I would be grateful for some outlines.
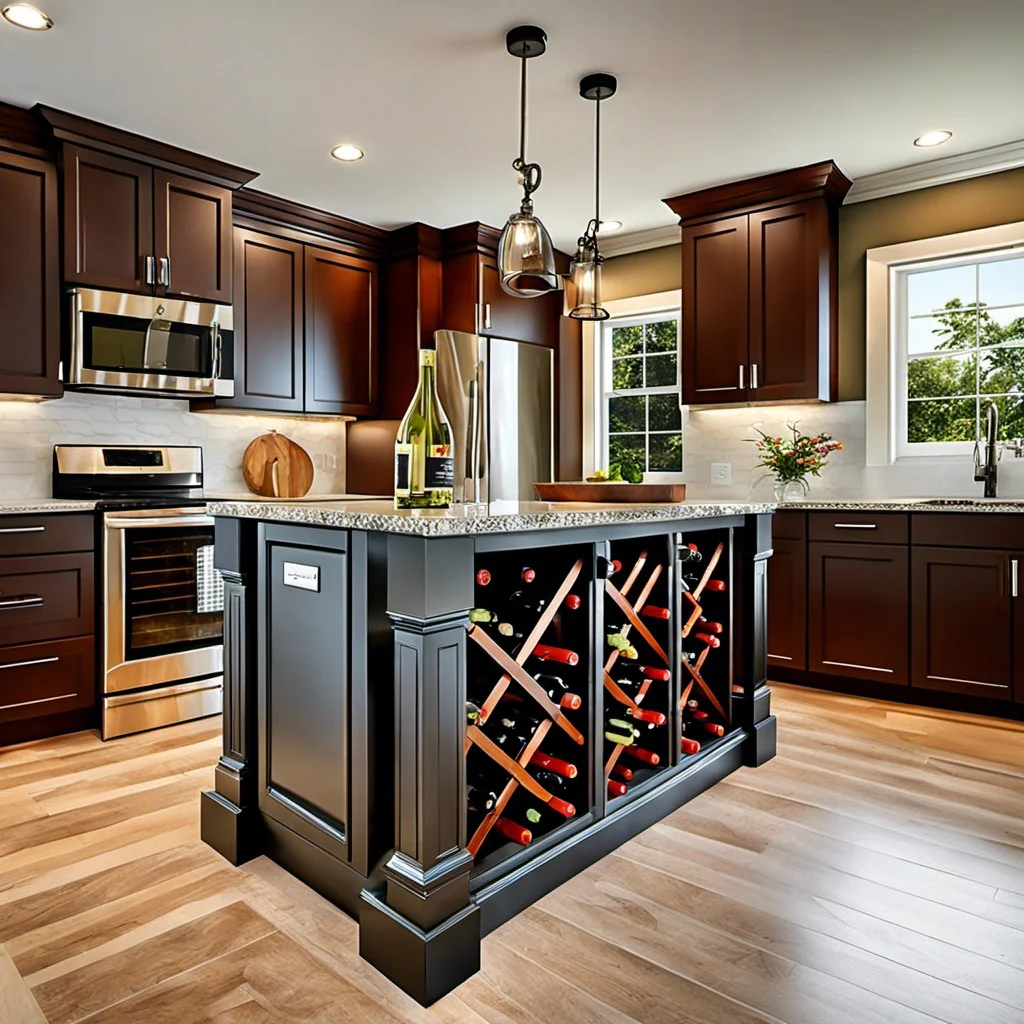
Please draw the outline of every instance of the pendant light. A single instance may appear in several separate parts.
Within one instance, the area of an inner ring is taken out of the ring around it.
[[[521,60],[520,118],[520,153],[513,163],[524,192],[519,212],[511,215],[499,238],[497,259],[501,287],[506,293],[521,297],[537,297],[558,290],[560,283],[555,268],[554,250],[549,234],[540,220],[533,215],[532,195],[541,183],[541,168],[539,164],[526,162],[527,59],[542,55],[546,49],[546,32],[535,26],[521,26],[508,31],[506,39],[508,53]]]
[[[578,241],[578,249],[571,262],[570,275],[571,287],[567,289],[566,305],[571,307],[567,313],[569,317],[580,320],[601,321],[609,318],[609,313],[601,304],[601,266],[603,258],[599,251],[597,236],[601,223],[599,216],[600,186],[600,111],[601,101],[614,95],[617,87],[617,79],[610,74],[594,73],[580,79],[579,91],[582,97],[595,102],[595,199],[594,216]]]

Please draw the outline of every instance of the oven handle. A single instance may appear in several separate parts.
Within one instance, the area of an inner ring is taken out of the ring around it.
[[[105,518],[105,527],[115,529],[128,529],[140,527],[191,526],[212,526],[215,521],[213,517],[204,515],[192,515],[194,516],[162,517],[139,517],[119,519]]]

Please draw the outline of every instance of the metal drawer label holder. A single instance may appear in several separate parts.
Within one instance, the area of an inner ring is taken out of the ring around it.
[[[284,561],[283,566],[283,585],[316,592],[320,592],[320,566]]]

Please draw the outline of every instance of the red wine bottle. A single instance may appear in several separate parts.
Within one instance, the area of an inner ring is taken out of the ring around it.
[[[716,737],[724,736],[725,732],[724,726],[715,723],[704,721],[699,723],[700,727],[705,731]]]
[[[520,845],[529,845],[532,841],[532,834],[530,830],[509,819],[500,816],[494,823],[494,830],[498,832],[506,838]]]
[[[491,811],[497,803],[498,795],[494,790],[471,784],[467,788],[467,805],[470,812],[480,814],[485,814]]]
[[[646,605],[641,609],[640,616],[663,621],[668,621],[671,617],[670,609],[663,607],[652,605]]]
[[[704,558],[695,543],[688,543],[681,547],[679,552],[680,564],[700,563]]]
[[[581,607],[582,601],[578,595],[571,593],[565,597],[564,603],[567,609],[575,611]]]
[[[523,567],[520,572],[520,577],[524,583],[532,583],[536,578],[536,571],[529,567]]]
[[[581,698],[576,694],[569,691],[568,686],[561,677],[543,673],[537,673],[533,677],[541,686],[552,701],[562,707],[572,710],[578,709],[582,703]]]
[[[699,632],[694,634],[694,638],[698,641],[713,649],[718,649],[721,645],[721,641],[717,638],[719,637],[706,633]]]
[[[615,559],[608,559],[602,556],[598,556],[597,561],[597,575],[608,579],[621,570],[621,562]]]
[[[579,773],[577,767],[573,764],[536,750],[531,757],[529,764],[561,775],[568,779],[575,779]]]
[[[514,708],[502,713],[498,723],[498,729],[490,738],[510,757],[514,760],[519,759],[539,725],[539,720],[525,713],[522,709]]]
[[[551,661],[570,666],[574,666],[578,664],[579,660],[579,655],[572,651],[565,649],[541,644],[537,644],[532,652],[533,656],[542,661]]]
[[[548,807],[567,818],[575,816],[576,810],[573,804],[565,799],[564,795],[568,788],[568,782],[564,777],[549,771],[536,771],[532,774],[542,786],[552,794],[552,799],[546,803]]]
[[[696,621],[696,628],[705,633],[720,635],[723,633],[723,625],[719,622],[709,620],[702,616]]]
[[[643,665],[636,662],[631,662],[620,658],[617,662],[615,668],[616,672],[623,677],[638,682],[648,679],[658,682],[668,682],[671,677],[670,670]]]
[[[660,765],[660,755],[655,752],[634,745],[624,747],[623,753],[627,754],[635,759],[652,766]]]
[[[538,615],[545,609],[547,602],[542,598],[532,598],[520,589],[510,594],[508,600],[508,604],[514,609],[521,612],[526,612],[534,615]]]
[[[630,782],[634,777],[634,773],[632,769],[620,763],[618,763],[612,767],[612,774],[624,782]]]
[[[701,744],[694,739],[683,736],[681,739],[681,752],[685,755],[692,755],[698,753],[701,748]]]
[[[610,797],[617,797],[625,795],[629,789],[623,782],[609,779],[607,785],[607,790]]]
[[[705,585],[705,590],[709,592],[718,593],[724,593],[727,588],[724,580],[716,579],[709,579]]]
[[[665,725],[667,721],[666,715],[653,709],[636,708],[632,708],[627,711],[633,718],[646,723],[651,727],[656,727]]]
[[[476,584],[480,586],[486,586],[490,583],[492,578],[489,570],[485,569],[480,569],[476,572],[475,579]]]

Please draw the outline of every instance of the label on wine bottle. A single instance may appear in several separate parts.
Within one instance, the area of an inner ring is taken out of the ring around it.
[[[454,485],[454,459],[449,445],[436,445],[429,448],[425,461],[425,486],[426,490],[439,489],[451,489]]]
[[[412,445],[397,443],[395,449],[396,454],[395,483],[395,495],[408,495],[410,491],[410,468],[412,453]]]

